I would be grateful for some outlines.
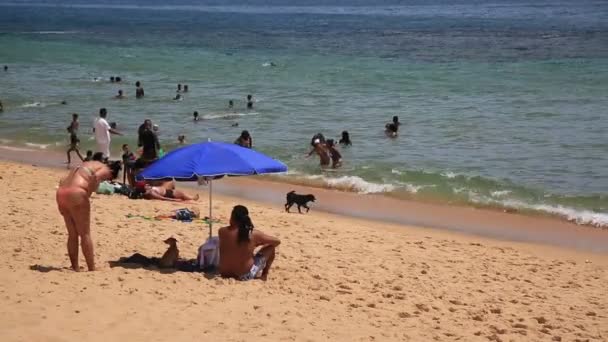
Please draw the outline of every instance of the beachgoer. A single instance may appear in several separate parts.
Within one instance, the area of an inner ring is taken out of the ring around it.
[[[84,162],[91,161],[93,157],[93,151],[91,150],[87,150],[86,155],[83,161]]]
[[[118,94],[114,97],[117,99],[124,99],[125,97],[122,90],[118,90]]]
[[[392,121],[393,124],[398,127],[402,124],[399,121],[399,120],[398,116],[393,116]]]
[[[387,123],[385,126],[385,134],[390,137],[393,138],[397,137],[398,127],[393,123]]]
[[[247,96],[247,108],[249,109],[253,109],[253,102],[254,104],[252,97],[252,95],[250,94],[248,95]]]
[[[146,126],[141,134],[141,141],[143,150],[142,153],[141,158],[146,161],[150,162],[158,159],[159,155],[159,151],[161,148],[156,131],[153,127],[159,127],[155,125],[150,126],[152,122],[148,120],[148,125]]]
[[[8,70],[8,66],[6,65],[4,65],[4,71],[7,72]]]
[[[130,150],[128,144],[123,144],[122,147],[123,154],[122,155],[122,159],[124,167],[125,176],[132,186],[135,182],[134,173],[133,173],[135,166],[136,158],[134,154]]]
[[[220,246],[220,251],[219,272],[224,277],[230,277],[245,281],[258,278],[263,280],[267,280],[268,274],[274,260],[276,248],[281,242],[278,238],[267,235],[258,230],[254,230],[254,226],[249,216],[248,209],[241,205],[236,205],[231,214],[230,225],[219,229],[218,233]],[[254,251],[259,247],[261,247],[255,255]]]
[[[183,92],[188,92],[189,88],[188,90],[188,85],[184,85],[183,88]]]
[[[122,81],[121,78],[122,77],[115,77],[115,81],[118,83],[120,83]]]
[[[63,100],[59,103],[62,105],[67,105],[68,104],[66,100]]]
[[[76,152],[81,161],[85,161],[81,154],[78,147],[80,141],[77,135],[79,127],[78,114],[74,113],[72,116],[72,121],[67,129],[70,134],[70,145],[67,151],[67,160],[68,168],[71,163],[71,152]]]
[[[342,133],[342,137],[339,141],[339,144],[346,146],[348,146],[352,145],[352,143],[350,139],[349,132],[347,131],[343,131]]]
[[[89,271],[95,271],[94,250],[90,227],[90,202],[89,198],[102,181],[116,178],[119,170],[112,170],[106,165],[102,163],[94,161],[89,161],[69,171],[68,175],[60,181],[56,194],[56,199],[59,211],[64,219],[68,234],[67,248],[71,266],[74,271],[79,271],[78,248],[79,240]]]
[[[139,126],[138,131],[138,147],[141,147],[142,145],[142,134],[146,128],[147,126],[152,127],[152,121],[149,119],[145,119],[143,123]]]
[[[94,125],[94,130],[97,147],[96,152],[102,152],[109,159],[111,155],[110,152],[111,138],[111,134],[122,135],[121,133],[111,127],[106,120],[107,114],[106,108],[101,108],[99,112],[99,117],[96,121]]]
[[[136,98],[143,98],[145,94],[144,91],[143,87],[141,85],[140,81],[137,81],[136,84]]]
[[[198,111],[194,111],[193,114],[193,120],[195,121],[199,121],[199,115]]]
[[[252,138],[250,134],[247,130],[243,130],[240,136],[236,139],[234,143],[243,147],[250,148],[252,148]]]
[[[172,99],[175,101],[183,100],[182,99],[182,95],[180,94],[176,94],[176,96]]]
[[[333,139],[328,139],[326,142],[327,149],[330,155],[330,157],[332,161],[332,168],[337,168],[341,166],[342,164],[342,157],[335,145],[335,143]]]
[[[115,77],[113,76],[111,77],[110,78],[110,82],[113,83],[115,82]]]
[[[182,92],[182,86],[183,85],[179,84],[178,83],[176,92]]]
[[[146,184],[145,189],[144,198],[152,200],[154,199],[159,200],[179,202],[186,201],[196,201],[199,199],[199,195],[191,196],[179,190],[175,189],[168,188],[164,186],[151,186],[148,184]]]
[[[185,139],[185,135],[178,135],[178,142],[180,145],[184,145],[186,144]]]
[[[313,149],[308,153],[308,157],[310,157],[313,153],[317,153],[320,159],[320,165],[323,167],[328,166],[330,163],[331,158],[330,153],[325,143],[319,138],[318,138],[312,141]]]
[[[234,104],[233,100],[229,100],[228,107],[228,109],[232,109],[234,108]]]
[[[319,140],[319,142],[324,144],[325,142],[325,138],[322,133],[316,133],[311,139],[311,146],[315,147],[315,141],[318,140]]]

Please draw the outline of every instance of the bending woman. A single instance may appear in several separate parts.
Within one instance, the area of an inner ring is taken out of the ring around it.
[[[118,174],[119,169],[110,170],[109,166],[97,161],[89,161],[69,171],[68,175],[60,181],[59,187],[56,193],[56,199],[59,211],[63,217],[68,231],[68,236],[67,247],[72,269],[79,272],[78,248],[79,238],[81,246],[89,271],[95,271],[93,243],[91,238],[90,229],[90,196],[98,187],[100,182],[116,178]]]

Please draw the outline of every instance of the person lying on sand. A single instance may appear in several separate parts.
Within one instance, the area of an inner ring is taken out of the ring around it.
[[[186,201],[196,201],[199,199],[199,195],[191,196],[179,190],[175,189],[169,189],[163,186],[151,186],[146,184],[145,188],[144,199],[148,199],[150,200],[154,199],[159,200],[179,202]]]
[[[115,169],[111,170],[107,165],[97,161],[89,161],[69,171],[68,175],[60,181],[56,194],[56,199],[59,211],[63,217],[68,231],[68,238],[67,247],[72,269],[79,272],[78,249],[79,237],[81,246],[89,271],[95,271],[93,244],[90,232],[90,202],[89,198],[94,191],[98,188],[100,181],[115,179],[118,175],[119,169]]]
[[[220,253],[219,272],[224,277],[231,277],[243,281],[251,280],[258,278],[263,280],[267,280],[269,270],[274,260],[276,247],[281,243],[279,239],[265,234],[258,230],[253,230],[254,226],[249,216],[248,209],[241,205],[237,205],[233,209],[230,220],[230,226],[220,228],[218,232],[220,247]],[[254,254],[254,249],[261,247],[258,252]]]

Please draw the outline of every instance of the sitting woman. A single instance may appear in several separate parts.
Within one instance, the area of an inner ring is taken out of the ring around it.
[[[152,186],[146,183],[145,188],[145,192],[143,196],[144,199],[154,199],[159,200],[179,202],[184,201],[195,201],[199,199],[199,195],[191,196],[181,191],[176,189],[172,189],[162,186]]]

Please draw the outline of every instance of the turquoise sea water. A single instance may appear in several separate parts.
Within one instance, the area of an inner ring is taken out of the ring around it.
[[[356,1],[310,2],[212,2],[181,1],[168,6],[159,1],[29,2],[0,3],[0,63],[10,66],[8,72],[0,72],[0,98],[6,111],[0,114],[0,134],[3,144],[60,150],[65,149],[70,112],[80,113],[82,149],[93,148],[89,126],[100,106],[108,108],[110,121],[115,121],[126,136],[114,139],[113,152],[118,155],[121,142],[135,145],[137,127],[147,117],[159,125],[161,142],[170,149],[181,133],[191,142],[211,140],[233,141],[244,128],[251,132],[256,148],[288,163],[291,172],[282,180],[367,193],[381,192],[396,197],[507,207],[556,214],[580,223],[608,227],[608,3],[601,1],[522,1],[483,3],[478,1],[380,2],[373,6]],[[311,136],[318,132],[337,139],[342,130],[349,130],[354,146],[341,149],[346,164],[337,172],[322,172],[315,158],[305,159]],[[386,139],[382,127],[396,114],[403,123],[398,139]],[[177,83],[188,84],[190,91],[181,102],[172,101]],[[141,80],[146,92],[145,100],[134,99],[135,82]],[[251,92],[257,100],[254,111],[245,110],[245,96]],[[124,90],[129,99],[113,100],[118,89]],[[109,76],[122,76],[122,85],[108,83]],[[191,120],[194,109],[205,119],[195,124]],[[235,100],[235,110],[226,109],[229,99]]]

